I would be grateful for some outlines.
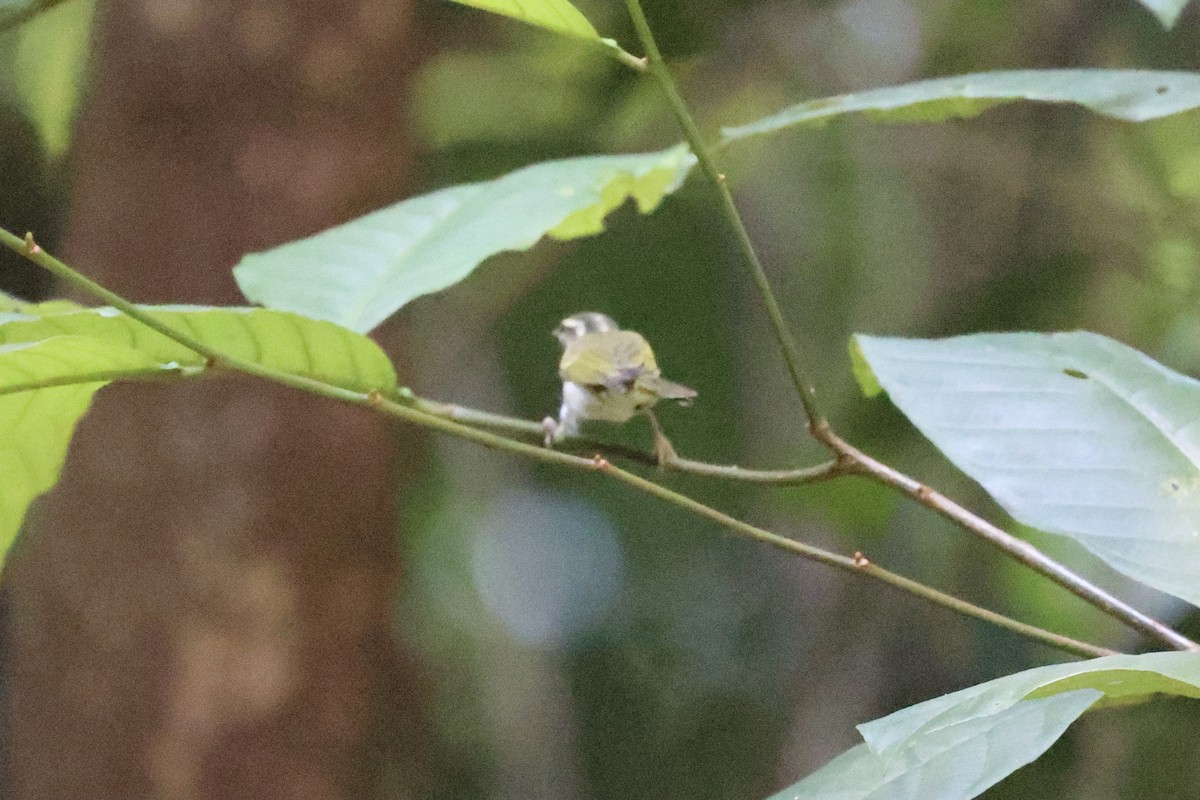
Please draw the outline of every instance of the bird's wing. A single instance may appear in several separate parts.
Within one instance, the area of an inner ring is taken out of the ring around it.
[[[589,386],[602,386],[612,389],[630,386],[641,377],[657,375],[658,371],[653,353],[643,337],[633,331],[612,331],[608,332],[586,334],[572,341],[565,350],[559,365],[559,372],[562,379]]]

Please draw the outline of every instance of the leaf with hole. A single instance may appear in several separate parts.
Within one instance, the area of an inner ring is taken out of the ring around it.
[[[857,374],[868,372],[916,427],[962,470],[976,480],[1020,523],[1074,539],[1123,574],[1197,605],[1200,600],[1200,382],[1174,372],[1129,347],[1099,335],[1079,332],[1051,334],[1022,333],[973,335],[941,340],[916,340],[856,336]]]
[[[582,157],[535,164],[487,182],[454,186],[403,201],[316,235],[242,258],[234,275],[246,298],[269,307],[334,322],[356,331],[367,332],[415,298],[447,288],[467,277],[485,259],[500,252],[527,250],[544,236],[565,240],[591,235],[602,231],[604,217],[631,197],[643,213],[649,213],[683,182],[696,160],[684,145],[648,154]]]

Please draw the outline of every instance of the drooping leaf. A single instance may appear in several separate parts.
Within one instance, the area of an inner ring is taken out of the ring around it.
[[[87,409],[94,393],[112,378],[126,373],[163,371],[163,367],[145,354],[117,344],[76,336],[57,336],[30,343],[0,344],[0,565],[13,543],[29,504],[57,481],[75,424]]]
[[[143,307],[158,320],[194,337],[230,357],[313,378],[358,391],[392,390],[397,382],[392,363],[372,340],[336,325],[283,312],[252,308],[180,306]],[[204,360],[183,346],[111,308],[86,309],[56,302],[31,307],[21,314],[0,314],[0,344],[35,341],[65,334],[86,337],[135,349],[159,363],[203,368]]]
[[[1138,0],[1139,3],[1151,11],[1163,27],[1169,29],[1173,27],[1188,0]]]
[[[968,800],[1044,752],[1078,716],[1090,707],[1127,703],[1159,693],[1200,699],[1200,653],[1171,652],[1130,656],[1122,655],[1028,670],[921,703],[860,727],[865,743],[845,753],[799,783],[772,797],[776,800]]]
[[[1055,334],[1020,333],[975,335],[941,340],[910,340],[856,336],[861,356],[890,398],[949,459],[978,482],[1020,523],[1075,539],[1121,573],[1197,605],[1200,600],[1200,382],[1175,373],[1134,350],[1100,335],[1079,332]]]
[[[332,321],[358,332],[367,332],[416,297],[442,290],[464,279],[486,258],[500,252],[528,249],[545,235],[566,240],[601,232],[605,215],[631,197],[644,214],[653,211],[664,197],[679,187],[696,160],[683,145],[648,154],[582,157],[536,164],[483,183],[460,185],[412,198],[308,238],[244,257],[234,271],[238,284],[248,299],[266,306]]]
[[[860,113],[877,122],[935,122],[975,116],[997,105],[1021,100],[1082,106],[1100,115],[1124,121],[1141,122],[1168,116],[1200,107],[1200,73],[1126,70],[1065,69],[1061,70],[1029,70],[979,73],[929,80],[803,102],[749,124],[722,129],[725,140],[732,141],[802,125],[818,125],[838,116]]]
[[[599,41],[600,37],[589,21],[567,0],[453,0],[459,3],[509,17],[562,34]]]
[[[74,0],[57,6],[32,19],[17,32],[14,72],[15,86],[49,153],[53,155],[61,154],[69,143],[72,122],[81,97],[84,71],[88,56],[95,0]]]

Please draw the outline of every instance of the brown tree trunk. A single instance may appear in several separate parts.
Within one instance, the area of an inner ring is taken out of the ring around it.
[[[12,635],[10,796],[24,798],[357,798],[368,794],[381,757],[371,750],[382,706],[410,705],[390,634],[391,605],[398,572],[394,507],[397,485],[415,466],[410,438],[394,441],[385,424],[364,412],[247,380],[180,386],[109,386],[80,426],[61,484],[41,503],[7,572]],[[376,0],[332,4],[301,0],[112,0],[99,8],[94,83],[75,136],[75,185],[66,253],[69,262],[140,302],[239,303],[230,269],[242,253],[310,233],[401,195],[412,160],[399,115],[416,54],[409,2]]]

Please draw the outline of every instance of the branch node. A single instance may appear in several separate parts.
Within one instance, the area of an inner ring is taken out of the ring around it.
[[[923,503],[928,503],[934,494],[934,490],[930,487],[922,483],[915,489],[915,495],[918,500]]]
[[[386,399],[383,394],[383,393],[376,389],[370,391],[366,394],[365,403],[368,407],[377,408],[386,405]]]
[[[25,248],[27,254],[32,255],[43,251],[34,239],[32,232],[27,232],[24,238]]]
[[[865,568],[871,565],[871,563],[867,557],[860,551],[855,551],[852,557],[854,566],[858,568]]]
[[[611,469],[611,463],[600,454],[598,453],[593,455],[591,460],[594,467],[599,470],[607,470]]]

